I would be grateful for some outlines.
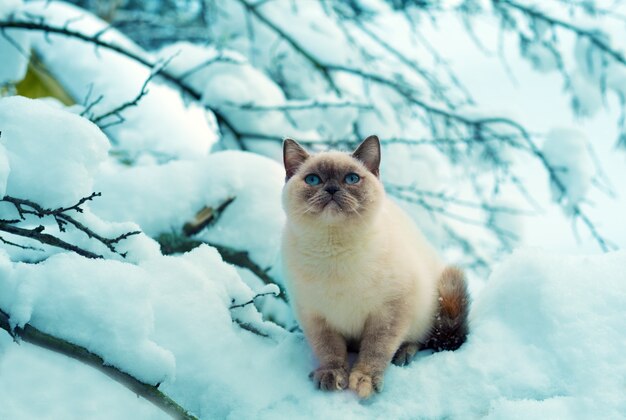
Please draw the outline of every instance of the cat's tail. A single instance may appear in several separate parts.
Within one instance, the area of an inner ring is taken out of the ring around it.
[[[455,267],[447,267],[440,276],[437,287],[438,291],[438,306],[436,311],[432,329],[426,343],[423,348],[429,348],[436,351],[449,350],[456,350],[465,342],[469,330],[468,326],[469,298],[466,282],[463,272],[459,269]]]

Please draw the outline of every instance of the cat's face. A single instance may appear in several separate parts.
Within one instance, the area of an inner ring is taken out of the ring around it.
[[[288,217],[292,220],[317,223],[332,224],[351,222],[367,221],[379,208],[384,195],[383,188],[378,178],[380,158],[380,145],[377,137],[371,136],[362,143],[352,155],[340,152],[328,152],[310,155],[293,140],[286,140],[284,144],[284,158],[287,180],[283,193],[283,204]]]

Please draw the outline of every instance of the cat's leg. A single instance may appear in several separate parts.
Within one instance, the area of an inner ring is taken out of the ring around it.
[[[303,317],[303,326],[308,340],[321,365],[309,375],[319,389],[326,390],[338,390],[345,389],[348,384],[348,371],[347,346],[345,338],[328,324],[325,319],[319,316],[311,316],[307,317]]]
[[[349,382],[350,389],[354,390],[360,398],[368,398],[374,391],[378,392],[382,391],[384,372],[403,340],[409,327],[410,319],[404,303],[400,302],[392,302],[385,306],[390,309],[372,315],[367,319],[362,336],[358,359],[350,373]]]
[[[419,343],[404,342],[400,347],[395,353],[392,360],[392,364],[399,366],[404,366],[409,364],[412,360],[420,347]]]

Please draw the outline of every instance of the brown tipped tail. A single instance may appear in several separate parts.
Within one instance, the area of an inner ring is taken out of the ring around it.
[[[465,341],[469,330],[468,325],[469,299],[466,283],[463,272],[459,269],[454,267],[447,267],[440,276],[438,283],[438,306],[431,331],[423,348],[428,348],[437,351],[458,349]]]

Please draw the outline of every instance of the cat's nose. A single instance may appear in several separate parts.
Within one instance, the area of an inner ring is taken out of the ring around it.
[[[339,188],[335,186],[327,186],[325,189],[325,191],[332,195],[338,191],[339,191]]]

